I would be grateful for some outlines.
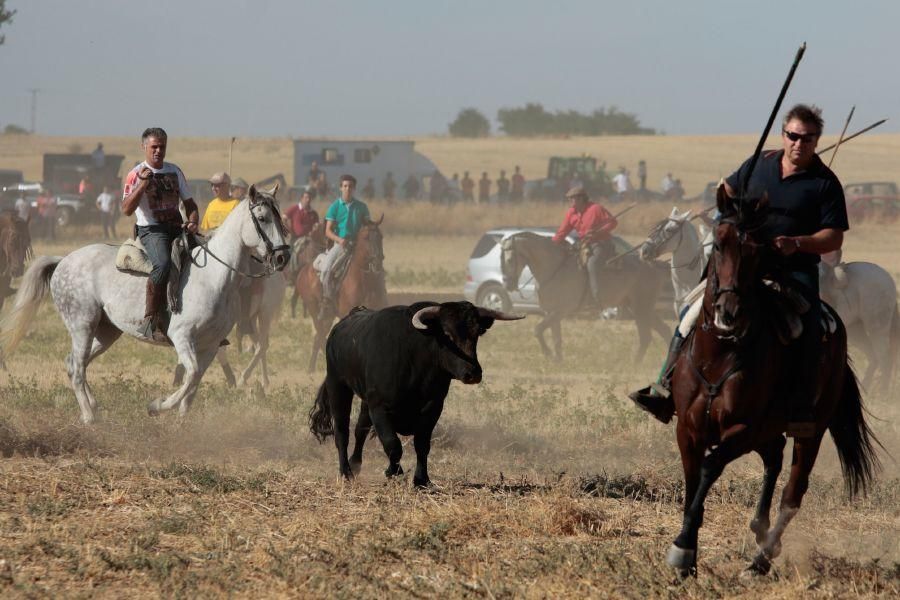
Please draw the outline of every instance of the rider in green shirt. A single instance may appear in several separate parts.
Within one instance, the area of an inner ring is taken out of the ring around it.
[[[342,175],[340,179],[340,190],[341,196],[330,205],[325,216],[326,225],[325,236],[335,243],[327,253],[323,265],[321,274],[323,290],[323,300],[319,318],[324,317],[333,307],[335,297],[339,282],[335,281],[331,274],[332,269],[346,253],[350,251],[350,246],[354,241],[359,230],[370,218],[369,210],[367,205],[353,196],[356,186],[356,179],[350,175]]]

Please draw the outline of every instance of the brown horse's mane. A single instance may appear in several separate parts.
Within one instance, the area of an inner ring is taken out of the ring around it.
[[[0,274],[9,276],[14,265],[10,264],[10,258],[16,254],[16,250],[20,250],[23,261],[27,261],[32,255],[31,241],[27,223],[11,211],[0,211]]]

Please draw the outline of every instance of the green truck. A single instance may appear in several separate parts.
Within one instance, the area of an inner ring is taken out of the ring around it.
[[[579,157],[564,157],[556,156],[549,159],[547,178],[531,181],[526,186],[526,197],[533,200],[564,200],[566,192],[574,180],[580,181],[592,197],[609,197],[612,193],[612,182],[606,171],[604,163],[598,165],[597,159],[590,156],[584,155]]]

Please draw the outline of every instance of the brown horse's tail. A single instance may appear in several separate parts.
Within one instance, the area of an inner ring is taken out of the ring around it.
[[[309,422],[310,430],[320,442],[324,442],[326,438],[334,433],[333,422],[332,416],[328,400],[326,384],[323,382],[318,391],[315,403],[310,411],[309,418]]]
[[[861,492],[865,494],[881,467],[875,446],[884,448],[874,435],[865,419],[866,412],[863,407],[857,378],[848,360],[846,364],[843,390],[837,409],[832,417],[829,428],[839,456],[846,490],[851,497]]]

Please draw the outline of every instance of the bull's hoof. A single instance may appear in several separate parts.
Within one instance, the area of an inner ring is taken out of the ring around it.
[[[385,471],[385,476],[389,478],[397,476],[403,475],[404,472],[400,464],[392,465],[388,467]]]
[[[696,576],[696,550],[683,549],[673,544],[667,552],[666,560],[668,565],[678,570],[682,577],[692,576]]]
[[[421,479],[417,477],[413,477],[413,483],[414,487],[423,489],[432,487],[432,483],[429,478]]]

